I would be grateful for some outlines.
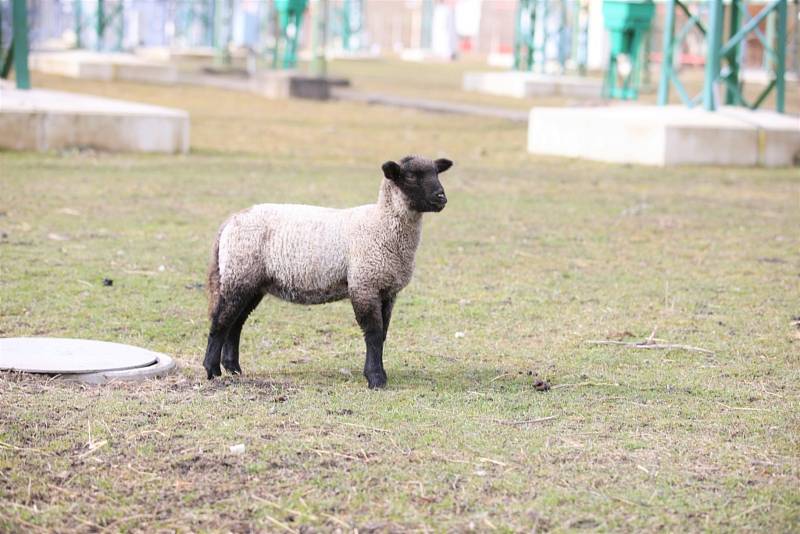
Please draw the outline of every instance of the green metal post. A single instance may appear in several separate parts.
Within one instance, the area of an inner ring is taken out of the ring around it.
[[[14,43],[12,38],[5,58],[3,62],[0,66],[0,78],[4,79],[8,78],[12,67],[14,56],[13,58]]]
[[[723,11],[722,0],[709,0],[710,9],[708,31],[706,38],[706,59],[705,76],[703,88],[703,107],[709,111],[714,111],[717,106],[715,99],[715,88],[720,70],[720,55],[722,43],[723,15]]]
[[[28,34],[27,11],[27,0],[13,0],[12,6],[13,40],[14,67],[16,82],[17,89],[31,89],[30,78],[28,67]]]
[[[351,28],[350,22],[352,6],[352,0],[344,0],[342,10],[342,37],[342,48],[345,50],[350,50]]]
[[[343,49],[348,51],[353,49],[353,42],[354,37],[363,31],[364,19],[364,5],[363,0],[344,0],[341,19],[342,29],[342,45]],[[363,43],[359,42],[359,46],[363,46]]]
[[[569,48],[568,41],[569,33],[569,27],[568,14],[566,0],[561,0],[559,4],[560,11],[559,12],[560,19],[559,21],[558,40],[557,44],[559,69],[561,73],[564,73],[566,69],[567,55]]]
[[[741,48],[741,44],[739,42],[726,53],[726,58],[729,70],[726,79],[725,103],[728,105],[741,105],[741,88],[739,80],[739,61]],[[741,24],[742,15],[738,0],[732,0],[730,6],[729,35],[732,36],[736,35]]]
[[[536,4],[537,0],[518,0],[515,16],[514,66],[514,70],[532,70],[534,61],[534,42],[536,18]],[[527,22],[527,27],[523,24],[523,20]]]
[[[787,3],[785,0],[777,5],[777,38],[775,70],[776,78],[776,110],[780,113],[785,113],[785,83],[786,61],[787,25],[788,14],[787,13]],[[800,24],[800,21],[795,21],[795,24]]]
[[[213,19],[212,24],[214,28],[212,46],[217,50],[222,44],[222,38],[221,34],[222,26],[222,12],[223,8],[222,4],[223,0],[212,0],[213,4]]]
[[[76,0],[73,5],[74,5],[75,25],[75,48],[82,48],[82,31],[83,25],[82,4],[82,0]]]
[[[589,5],[587,0],[579,0],[580,5],[579,9],[580,17],[579,32],[580,36],[579,39],[578,56],[579,74],[583,76],[587,75],[588,65],[588,48],[589,38],[588,34],[589,28]]]
[[[125,3],[121,2],[117,7],[115,13],[115,17],[117,20],[117,50],[122,50],[124,43],[124,32],[125,28],[124,21],[124,7]]]
[[[534,51],[533,61],[535,65],[537,59],[536,52],[540,52],[539,58],[540,62],[537,66],[539,72],[544,73],[546,68],[546,54],[549,34],[547,26],[549,10],[548,8],[549,0],[535,0],[533,11],[535,17],[531,24],[535,24],[539,14],[541,13],[541,44],[537,47],[534,37],[536,34],[536,30],[532,29],[532,40]]]
[[[104,38],[105,28],[105,4],[104,0],[97,0],[96,27],[97,40],[96,43],[96,50],[102,50]]]
[[[536,21],[538,13],[536,3],[539,0],[528,0],[528,24],[530,24],[530,28],[526,37],[527,39],[527,49],[526,54],[528,60],[524,67],[531,72],[536,62]]]
[[[800,74],[800,1],[796,0],[794,2],[795,8],[793,18],[796,21],[794,25],[794,36],[793,40],[794,44],[793,57],[793,69],[796,74]]]
[[[213,44],[216,49],[216,61],[223,66],[230,66],[232,59],[230,52],[230,47],[234,9],[233,0],[216,0],[214,8],[214,35],[215,39]]]
[[[521,30],[522,32],[521,24],[522,4],[522,0],[518,0],[515,12],[515,26],[514,24],[515,31],[513,57],[513,70],[520,70],[521,64],[521,54],[522,50],[521,41]]]
[[[217,34],[216,22],[217,0],[207,0],[207,14],[206,23],[208,31],[208,41],[207,45],[215,49],[218,37]]]

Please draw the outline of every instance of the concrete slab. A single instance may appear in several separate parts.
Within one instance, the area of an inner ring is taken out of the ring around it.
[[[167,355],[128,345],[84,339],[50,338],[0,338],[0,370],[43,374],[60,375],[75,380],[97,384],[113,380],[141,380],[167,374],[175,368],[175,362]]]
[[[509,71],[505,72],[468,72],[464,74],[462,86],[464,90],[518,98],[527,98],[539,96],[565,96],[583,98],[600,98],[602,91],[602,80],[577,76],[541,74],[529,72]]]
[[[175,48],[154,46],[152,47],[138,47],[133,51],[136,56],[145,60],[164,64],[168,63],[183,69],[199,70],[205,67],[217,65],[219,61],[219,52],[213,47],[179,47]],[[246,68],[248,52],[243,49],[235,49],[230,52],[230,68]]]
[[[327,60],[350,61],[377,61],[382,59],[380,51],[376,49],[358,50],[349,50],[333,49],[327,51],[326,56]]]
[[[0,147],[16,150],[30,150],[43,151],[81,146],[91,146],[102,150],[119,151],[174,153],[187,153],[189,148],[189,116],[185,111],[72,93],[37,89],[22,91],[3,85],[0,89]]]
[[[29,70],[75,78],[105,81],[111,81],[114,76],[113,62],[106,60],[99,60],[97,53],[85,51],[57,51],[53,52],[32,52],[29,56]]]
[[[431,50],[418,48],[408,48],[401,50],[399,56],[402,61],[413,62],[441,62],[439,63],[451,62],[456,58],[452,57],[444,57],[435,53]]]
[[[494,52],[488,54],[487,59],[487,65],[495,67],[510,69],[514,66],[514,58],[513,54],[507,53]]]
[[[708,112],[701,109],[689,109],[682,106],[628,106],[620,105],[589,108],[532,108],[529,117],[528,151],[537,154],[572,157],[619,163],[632,163],[661,166],[684,165],[761,166],[772,167],[794,165],[800,157],[800,118],[767,111],[753,111],[741,108],[725,107],[716,112]]]
[[[120,80],[167,84],[176,82],[179,74],[176,66],[126,53],[96,52],[84,50],[69,50],[65,51],[43,51],[31,53],[29,59],[31,70],[81,79],[88,79],[105,81]]]
[[[294,97],[317,100],[327,100],[330,96],[330,90],[333,81],[326,78],[308,76],[293,70],[260,71],[252,80],[253,91],[265,97],[274,99]],[[341,83],[338,78],[336,84]]]
[[[255,93],[268,98],[276,99],[292,97],[319,100],[329,99],[331,87],[350,84],[348,80],[340,78],[322,78],[310,76],[294,70],[260,71],[251,77],[232,74],[214,73],[213,69],[205,68],[214,63],[213,50],[207,49],[173,50],[155,47],[137,50],[138,55],[119,53],[100,53],[88,51],[70,51],[38,52],[31,55],[31,69],[70,77],[110,81],[116,80],[169,85],[183,84],[222,88]],[[234,63],[233,69],[245,72]],[[182,64],[182,69],[171,62]]]

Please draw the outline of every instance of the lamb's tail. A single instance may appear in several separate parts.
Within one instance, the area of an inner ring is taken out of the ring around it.
[[[207,282],[208,302],[208,311],[210,319],[217,307],[220,299],[220,282],[219,259],[219,245],[221,234],[221,228],[215,240],[212,250],[212,253],[208,270]]]

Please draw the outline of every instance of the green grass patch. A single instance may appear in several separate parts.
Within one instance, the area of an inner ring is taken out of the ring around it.
[[[464,530],[793,531],[800,520],[799,331],[792,321],[800,312],[800,173],[795,170],[695,168],[659,169],[532,157],[524,153],[525,127],[504,122],[339,103],[275,102],[211,89],[92,83],[39,76],[37,84],[187,108],[192,116],[192,154],[175,157],[100,154],[85,150],[37,155],[0,152],[0,335],[86,337],[140,345],[174,355],[181,371],[160,381],[92,387],[7,373],[0,376],[0,530],[304,530]],[[266,299],[243,330],[242,376],[207,382],[201,364],[207,330],[203,278],[214,232],[227,214],[257,202],[300,202],[344,207],[370,202],[377,196],[381,162],[408,153],[451,157],[457,166],[442,177],[450,202],[442,214],[426,216],[415,278],[398,299],[386,349],[387,391],[369,392],[361,375],[363,344],[347,301],[313,308]],[[650,338],[708,349],[714,354],[590,344],[591,340],[639,341]],[[231,455],[229,446],[245,443],[245,454]],[[546,393],[533,388],[542,379],[553,385]]]

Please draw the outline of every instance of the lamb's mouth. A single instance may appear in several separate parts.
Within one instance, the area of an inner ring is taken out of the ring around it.
[[[438,212],[442,211],[446,205],[447,204],[447,200],[445,199],[443,200],[433,201],[429,201],[430,206],[431,206],[433,211]]]

